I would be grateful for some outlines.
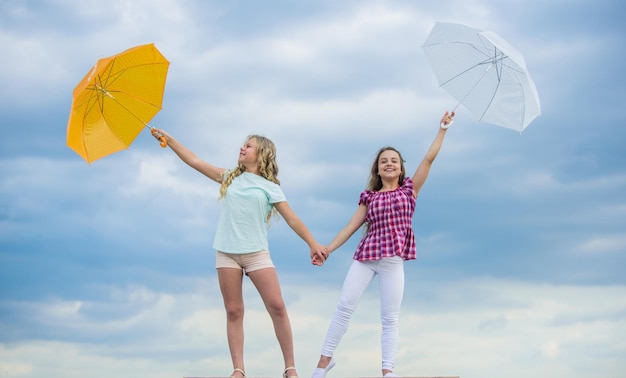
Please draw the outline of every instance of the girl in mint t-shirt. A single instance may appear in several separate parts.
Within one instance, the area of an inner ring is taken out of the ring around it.
[[[327,258],[326,248],[315,240],[305,225],[288,204],[277,177],[276,148],[272,141],[265,137],[257,135],[250,135],[240,149],[237,167],[231,170],[217,167],[202,160],[165,131],[153,128],[153,134],[157,139],[165,138],[167,144],[185,163],[219,184],[222,208],[213,245],[216,250],[216,265],[219,283],[227,315],[227,338],[234,370],[230,377],[246,377],[243,354],[244,345],[242,280],[245,274],[251,279],[258,291],[273,322],[275,331],[284,359],[283,377],[288,378],[298,377],[295,367],[292,332],[288,314],[282,296],[277,275],[270,256],[267,237],[267,223],[275,213],[280,214],[291,228],[309,245],[312,262],[319,265]]]

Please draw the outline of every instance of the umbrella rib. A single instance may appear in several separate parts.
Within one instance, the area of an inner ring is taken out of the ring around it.
[[[479,118],[479,120],[482,120],[492,104],[501,82],[501,68],[503,60],[506,58],[506,55],[502,53],[500,59],[498,56],[498,49],[494,45],[494,54],[492,60],[491,59],[492,64],[489,68],[485,73],[485,74],[495,66],[497,79],[497,84],[495,89],[492,93],[491,97],[485,107],[483,112]]]
[[[481,77],[477,80],[476,81],[471,88],[467,90],[464,96],[460,99],[459,100],[456,106],[454,107],[453,111],[457,109],[458,107],[467,97],[476,87],[487,74],[491,69],[494,65],[490,65],[484,72]],[[447,83],[452,79],[449,80],[441,84],[440,86],[444,86]],[[486,63],[482,62],[480,63],[471,68],[473,68],[477,66]],[[493,97],[490,102],[493,101]],[[463,72],[466,72],[470,69],[467,70]],[[458,75],[456,76],[458,76],[462,74],[462,73]]]
[[[521,131],[541,112],[537,91],[529,74],[523,55],[495,33],[482,31],[459,24],[440,22],[436,22],[425,42],[422,46],[441,88],[445,90],[460,102],[453,109],[463,104],[481,121]]]
[[[112,93],[116,92],[123,93],[131,97],[140,102],[147,104],[161,110],[161,107],[151,102],[146,101],[130,93],[122,91],[117,91],[108,89],[108,87],[124,75],[131,68],[125,68],[115,73],[115,75],[112,74],[113,68],[114,60],[108,73],[105,84],[101,86],[106,90],[107,93]],[[152,63],[139,64],[132,67],[133,68],[144,66],[148,66],[161,65],[166,63],[158,62],[150,62]]]
[[[115,72],[115,75],[112,74],[112,66],[111,69],[108,75],[106,85],[107,87],[116,81],[132,68],[133,69],[139,67],[148,66],[161,65],[166,63],[158,62],[152,62],[150,63],[139,64],[132,66],[134,67],[125,68],[119,71]]]
[[[99,97],[97,92],[94,92],[96,96],[92,95],[87,99],[85,106],[87,108],[83,114],[83,123],[84,121],[92,108],[98,104],[98,97]],[[86,155],[88,162],[89,160],[89,150],[87,146],[87,142],[84,134],[81,135],[81,139],[83,146],[84,154]],[[97,101],[92,101],[95,96],[96,100]],[[87,88],[90,89],[92,88]]]
[[[98,60],[74,89],[71,109],[67,127],[67,145],[90,164],[95,160],[129,146],[144,127],[152,128],[148,123],[161,108],[169,63],[156,48],[153,43],[130,48],[118,54]]]
[[[149,124],[144,121],[127,107],[122,103],[115,98],[109,91],[102,87],[100,91],[108,96],[131,115],[140,122],[146,127],[152,129],[152,128]],[[102,101],[102,104],[101,109],[103,115],[104,113],[104,101]]]
[[[104,98],[100,95],[107,95],[112,99],[120,106],[145,126],[151,129],[152,127],[119,101],[114,97],[112,93],[124,93],[138,101],[139,101],[159,109],[160,107],[150,102],[145,101],[129,93],[108,89],[109,86],[120,78],[128,69],[119,70],[115,75],[112,75],[113,67],[116,61],[114,59],[110,67],[107,71],[106,79],[102,80],[102,76],[98,75],[97,83],[92,87],[88,88],[96,91],[98,99],[102,101],[98,101],[100,105],[100,111],[104,114]],[[135,66],[133,67],[142,66],[147,66],[151,65],[162,64],[157,62],[148,63]]]
[[[471,66],[440,84],[442,86],[466,73],[475,68],[482,65],[489,64],[493,64],[498,60],[494,60],[493,55],[485,53],[484,49],[478,48],[475,44],[467,43],[460,43],[460,42],[456,44],[467,44],[477,52],[485,57],[485,59],[481,61],[476,63],[472,66]],[[439,43],[430,45],[428,46],[442,45],[446,45],[443,43]]]
[[[111,83],[103,84],[102,76],[98,75],[94,79],[95,83],[93,86],[85,88],[94,92],[94,94],[87,101],[87,107],[91,108],[94,106],[98,106],[99,110],[106,122],[107,126],[111,123],[107,118],[104,109],[104,97],[105,95],[109,97],[130,114],[145,126],[151,129],[153,128],[145,122],[114,97],[111,92],[122,92],[120,91],[110,91],[105,86]],[[84,136],[82,137],[85,154],[89,157],[89,153]],[[110,70],[106,80],[111,79]],[[83,118],[85,118],[89,111],[85,111]],[[114,132],[115,137],[122,143],[123,143]],[[95,96],[95,101],[91,101]],[[117,75],[119,78],[121,75]]]
[[[520,101],[520,117],[519,121],[521,122],[522,127],[524,127],[524,125],[526,117],[526,101],[524,100],[524,101]],[[504,72],[508,75],[519,85],[521,86],[522,84],[518,78],[518,77],[507,72]],[[521,92],[521,97],[525,100],[525,92]]]
[[[483,118],[489,109],[498,91],[498,89],[500,86],[501,81],[499,79],[496,86],[496,88],[493,92],[491,97],[489,101],[485,107],[485,109],[479,119],[480,121]]]
[[[116,97],[111,96],[115,102],[128,112],[131,115],[139,121],[145,126],[151,129],[152,127],[148,125],[148,124],[135,114],[129,109],[115,98]]]
[[[472,66],[459,73],[445,81],[440,84],[440,86],[443,86],[461,76],[473,69],[479,66],[484,65],[490,63],[492,63],[492,60],[485,60],[480,62],[479,62]],[[489,72],[490,67],[485,71],[485,72]],[[483,78],[481,77],[482,78],[477,81],[479,81]]]
[[[494,58],[493,63],[495,66],[498,79],[498,83],[501,81],[502,77],[502,72],[504,59],[508,57],[494,46]],[[498,58],[498,52],[502,53],[500,58]]]
[[[122,108],[128,112],[131,115],[147,127],[151,128],[150,126],[139,117],[135,114],[127,107],[115,98],[109,91],[104,88],[101,88],[100,91],[102,94],[106,94],[109,97]],[[102,96],[98,96],[98,98],[102,98],[101,106],[100,108],[102,113],[104,114],[104,97]]]
[[[486,113],[494,99],[501,82],[502,67],[504,60],[509,57],[494,47],[494,55],[488,55],[483,51],[475,46],[471,45],[475,50],[487,57],[485,60],[477,63],[440,84],[440,86],[443,86],[477,67],[482,65],[489,64],[488,68],[484,72],[483,74],[465,94],[458,102],[458,103],[453,110],[456,110],[459,106],[476,87],[491,69],[495,67],[498,80],[496,89],[493,93],[485,109],[479,119],[482,119]],[[502,53],[499,56],[498,52]]]

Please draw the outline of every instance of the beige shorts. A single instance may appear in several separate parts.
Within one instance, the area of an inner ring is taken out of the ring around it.
[[[228,268],[243,269],[246,273],[265,268],[274,268],[274,265],[271,259],[269,251],[262,251],[242,254],[228,253],[216,251],[216,268]]]

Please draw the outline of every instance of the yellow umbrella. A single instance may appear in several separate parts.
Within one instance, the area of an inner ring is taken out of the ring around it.
[[[152,43],[131,48],[116,55],[98,60],[96,64],[79,83],[74,90],[71,110],[67,128],[67,145],[89,163],[120,150],[128,148],[144,127],[152,128],[148,123],[161,109],[167,72],[169,63]],[[161,138],[161,147],[167,146],[165,140]]]

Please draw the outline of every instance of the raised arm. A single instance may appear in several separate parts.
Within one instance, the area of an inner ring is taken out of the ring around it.
[[[326,247],[318,243],[312,235],[304,223],[290,207],[287,201],[283,201],[274,204],[277,210],[287,223],[294,231],[299,236],[306,242],[310,249],[310,256],[313,263],[320,266],[326,259],[328,254]]]
[[[214,166],[200,159],[190,150],[184,146],[173,137],[163,130],[154,128],[152,134],[157,139],[164,137],[168,145],[176,154],[180,159],[188,165],[209,178],[214,181],[221,183],[222,175],[225,169]]]
[[[417,196],[428,176],[431,167],[440,150],[449,125],[450,125],[454,116],[454,112],[450,113],[446,111],[440,122],[440,126],[437,134],[435,138],[423,159],[416,170],[412,178],[414,189],[413,191],[415,196]]]

